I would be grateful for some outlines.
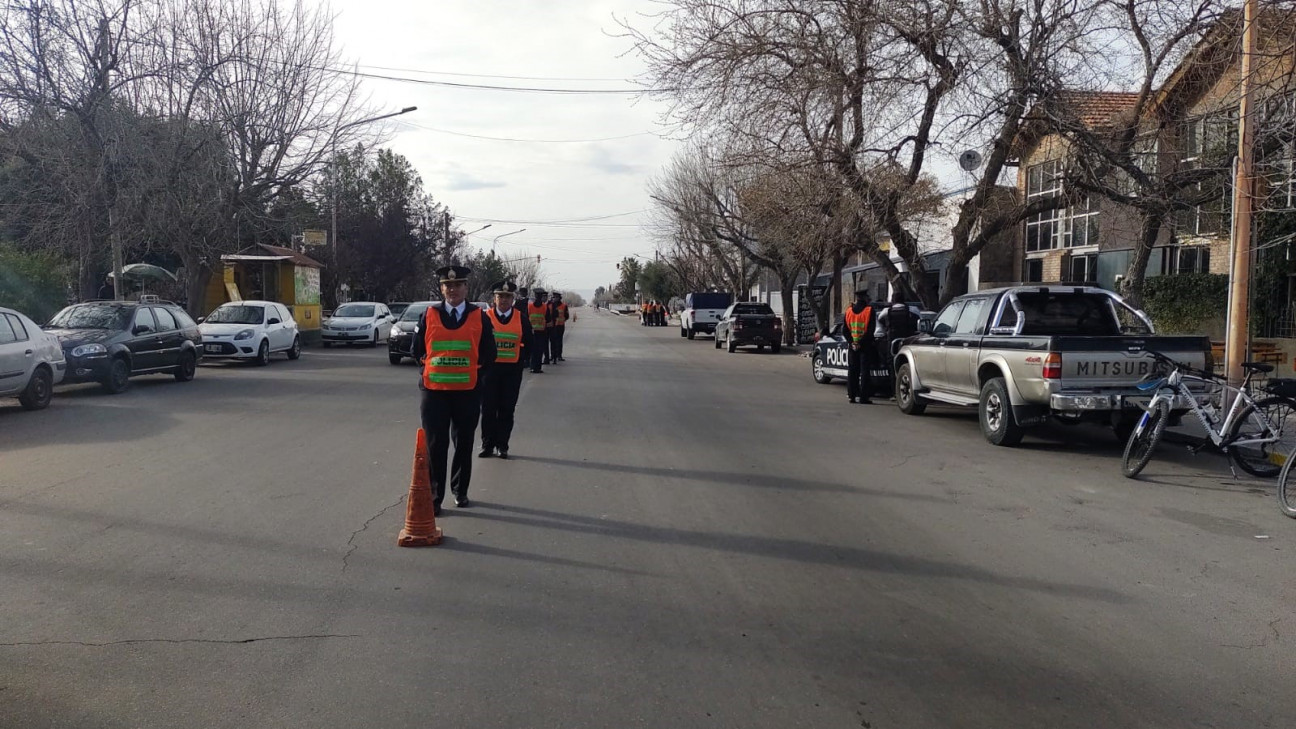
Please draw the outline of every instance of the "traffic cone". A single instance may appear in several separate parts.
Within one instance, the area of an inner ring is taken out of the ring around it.
[[[417,432],[412,476],[407,505],[405,524],[398,538],[398,546],[405,547],[430,546],[440,544],[442,540],[442,530],[436,526],[433,510],[433,499],[428,468],[428,451],[425,431],[421,427]]]

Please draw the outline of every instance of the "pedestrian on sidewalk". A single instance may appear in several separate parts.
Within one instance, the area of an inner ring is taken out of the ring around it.
[[[428,440],[430,477],[434,490],[434,514],[439,514],[445,493],[450,444],[454,445],[453,461],[450,465],[449,484],[457,506],[464,508],[470,505],[468,494],[472,468],[472,452],[481,412],[481,375],[492,367],[497,353],[491,320],[480,308],[466,301],[470,269],[462,266],[447,266],[437,270],[444,302],[429,307],[415,328],[412,356],[422,364],[420,382],[422,392],[421,421]]]
[[[516,405],[519,397],[523,374],[534,345],[532,329],[528,315],[515,305],[516,284],[506,281],[494,283],[494,305],[487,312],[491,322],[497,350],[496,363],[484,374],[482,401],[482,449],[477,456],[487,458],[497,455],[505,460],[509,457],[510,438],[513,430]]]

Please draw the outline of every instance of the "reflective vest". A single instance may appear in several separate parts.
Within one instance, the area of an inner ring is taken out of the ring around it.
[[[465,307],[465,319],[457,329],[450,329],[441,322],[441,307],[430,307],[425,313],[424,343],[426,355],[424,360],[423,383],[426,388],[432,390],[461,391],[471,390],[476,387],[478,376],[478,348],[483,330],[482,317],[478,308],[470,305]]]
[[[526,307],[527,315],[534,331],[540,332],[546,330],[545,313],[546,305],[543,303],[537,304],[534,302],[527,302]]]
[[[852,306],[847,309],[844,317],[853,342],[858,342],[868,338],[872,338],[872,306],[866,305],[862,312],[856,314]]]
[[[554,327],[564,327],[568,316],[566,303],[559,303],[554,306],[555,316]]]
[[[523,333],[521,316],[515,309],[507,324],[501,320],[496,309],[492,307],[487,313],[492,322],[497,350],[497,363],[512,364],[519,362]]]

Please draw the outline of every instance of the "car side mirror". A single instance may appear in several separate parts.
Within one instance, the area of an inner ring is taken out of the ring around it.
[[[280,319],[278,318],[272,318],[267,321],[268,326],[269,325],[273,325],[282,323]]]
[[[918,324],[918,332],[924,334],[931,334],[934,330],[933,322],[930,320],[920,320]]]
[[[195,322],[200,324],[204,322],[206,317],[198,317]]]

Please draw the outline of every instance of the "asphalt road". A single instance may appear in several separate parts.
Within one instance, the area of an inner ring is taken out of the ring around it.
[[[569,361],[525,382],[511,461],[476,461],[471,509],[446,508],[440,548],[398,549],[418,407],[414,366],[391,367],[382,350],[309,349],[299,362],[204,366],[191,384],[150,376],[115,398],[86,385],[62,389],[51,410],[30,414],[0,400],[0,727],[785,727],[900,729],[927,727],[1296,727],[1296,523],[1279,515],[1267,483],[1232,480],[1222,459],[1163,452],[1140,483],[1119,477],[1119,451],[1108,432],[1087,428],[1049,430],[1013,451],[989,447],[969,415],[934,410],[916,419],[888,405],[847,405],[843,386],[814,384],[803,356],[715,352],[710,342],[585,309],[568,337]]]

